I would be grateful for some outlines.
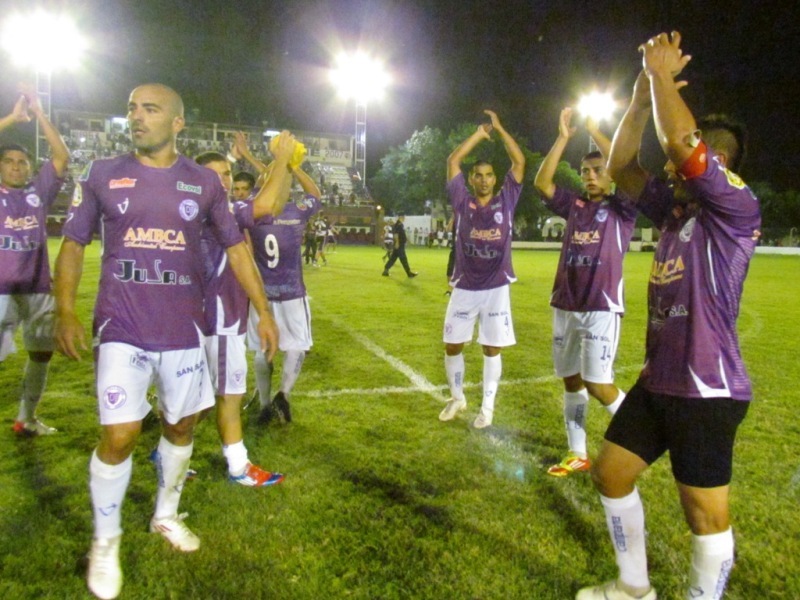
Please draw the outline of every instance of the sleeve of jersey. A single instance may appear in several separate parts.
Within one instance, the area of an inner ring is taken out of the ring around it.
[[[452,207],[457,208],[463,205],[468,194],[465,179],[463,173],[460,172],[452,179],[447,183],[446,190]]]
[[[100,206],[99,199],[93,190],[93,180],[89,179],[85,181],[78,181],[75,188],[66,221],[63,227],[62,233],[65,237],[84,245],[91,243],[93,235],[96,232],[100,213]]]
[[[233,214],[238,226],[240,230],[251,229],[254,225],[254,219],[253,206],[252,202],[237,201],[233,203]]]
[[[64,181],[64,177],[58,177],[54,167],[52,161],[47,161],[42,167],[37,176],[37,180],[36,187],[43,203],[49,207],[54,203]]]
[[[694,198],[713,213],[733,224],[740,224],[749,229],[754,226],[752,222],[760,213],[757,199],[739,176],[721,165],[718,158],[711,149],[701,142],[691,157],[681,168],[680,172],[686,178],[685,185]],[[698,164],[686,168],[686,164],[693,161]],[[700,171],[700,164],[705,165],[704,169]]]
[[[520,197],[522,189],[522,183],[517,182],[510,169],[506,174],[501,192],[504,203],[504,207],[514,210],[515,209]]]
[[[224,189],[220,185],[215,188],[214,196],[211,205],[209,217],[209,221],[212,227],[218,242],[225,248],[233,246],[243,241],[244,238],[230,209],[229,203],[226,197]]]
[[[552,198],[542,197],[544,205],[555,214],[564,218],[568,218],[572,204],[576,198],[577,195],[563,188],[556,186],[555,192]]]

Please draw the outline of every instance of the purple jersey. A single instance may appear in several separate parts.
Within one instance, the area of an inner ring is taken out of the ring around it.
[[[623,275],[623,259],[629,245],[638,211],[635,204],[616,195],[608,196],[599,202],[592,202],[582,198],[576,193],[557,187],[552,199],[544,199],[545,205],[556,214],[566,219],[567,224],[551,299],[551,306],[567,311],[580,312],[597,311],[624,312]]]
[[[204,330],[203,299],[203,267],[201,240],[203,227],[210,227],[223,247],[229,247],[244,240],[230,211],[226,194],[214,172],[181,155],[170,168],[155,168],[142,165],[132,153],[111,159],[93,161],[81,177],[64,229],[65,236],[83,245],[90,243],[95,232],[100,231],[103,244],[100,282],[94,317],[94,334],[99,342],[124,342],[148,351],[163,351],[199,347],[198,330]]]
[[[0,217],[2,221],[2,234],[0,234],[0,294],[49,293],[51,280],[47,248],[46,218],[48,210],[55,200],[64,178],[59,178],[51,161],[47,161],[38,174],[23,188],[10,188],[0,185]]]
[[[455,268],[451,281],[455,287],[468,290],[486,290],[496,288],[516,281],[511,262],[511,242],[514,213],[522,188],[509,170],[500,191],[486,206],[481,206],[467,188],[463,172],[448,182],[447,190],[454,213],[455,247]]]
[[[249,230],[254,249],[255,260],[264,282],[267,296],[270,301],[285,301],[304,297],[306,293],[303,277],[302,254],[302,245],[307,222],[320,208],[320,201],[313,196],[308,195],[296,202],[288,202],[279,216],[270,216],[254,221],[252,211],[237,213],[240,225]]]
[[[683,185],[697,202],[696,206],[676,204],[673,191],[666,183],[650,178],[639,201],[639,208],[662,230],[650,276],[648,294],[649,313],[645,364],[640,381],[652,392],[683,397],[728,397],[738,400],[750,400],[752,396],[750,382],[740,354],[736,325],[743,285],[758,238],[761,221],[758,201],[741,179],[721,166],[710,150],[704,174],[686,180]]]
[[[247,330],[249,299],[230,266],[226,252],[210,228],[204,228],[202,242],[205,278],[204,304],[206,335],[238,335],[245,334]]]

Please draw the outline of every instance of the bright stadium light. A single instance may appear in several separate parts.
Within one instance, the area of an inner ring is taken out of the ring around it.
[[[47,118],[52,121],[51,106],[51,75],[54,70],[77,68],[87,47],[86,39],[80,34],[74,22],[68,16],[38,10],[29,14],[15,14],[9,17],[2,28],[2,47],[9,53],[12,63],[24,68],[29,68],[35,71],[36,84],[35,88]],[[35,152],[37,163],[40,157],[40,135],[38,119],[36,125],[36,147]]]
[[[79,32],[74,22],[66,15],[49,13],[39,10],[31,14],[14,14],[5,23],[2,35],[3,48],[8,52],[16,65],[35,69],[38,73],[49,73],[57,69],[70,69],[79,65],[81,57],[87,46],[86,40]]]
[[[336,58],[335,66],[330,73],[330,80],[338,95],[345,100],[355,99],[356,107],[355,130],[355,166],[363,185],[366,185],[366,111],[368,103],[382,98],[386,89],[391,84],[391,78],[380,61],[360,52],[353,54],[341,54]]]
[[[578,112],[586,118],[591,118],[598,123],[604,120],[609,120],[613,115],[617,108],[616,103],[610,93],[604,92],[593,91],[580,98],[577,108]]]

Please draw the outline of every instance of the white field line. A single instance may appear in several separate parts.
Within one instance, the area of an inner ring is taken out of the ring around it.
[[[345,332],[375,356],[385,361],[393,368],[409,379],[411,387],[404,387],[352,388],[332,390],[318,390],[306,392],[294,391],[294,397],[330,398],[347,395],[368,395],[372,396],[384,394],[425,393],[443,402],[449,400],[449,385],[434,385],[423,376],[401,360],[393,356],[367,337],[354,331],[337,319],[329,319],[335,326]],[[500,386],[542,384],[557,381],[556,375],[500,381]],[[482,385],[482,382],[465,382],[463,387],[468,390]],[[640,367],[625,367],[614,371],[621,372]]]

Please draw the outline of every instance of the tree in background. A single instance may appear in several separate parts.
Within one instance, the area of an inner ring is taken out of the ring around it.
[[[448,156],[457,145],[474,131],[475,123],[463,123],[446,135],[439,129],[428,127],[414,133],[404,144],[392,148],[381,160],[381,167],[371,182],[373,196],[392,213],[423,214],[426,200],[432,201],[435,206],[441,206],[445,219],[450,215],[445,192],[446,180],[446,161]],[[533,178],[543,158],[539,152],[531,152],[525,139],[512,133],[526,156],[526,169],[522,194],[516,211],[515,231],[519,239],[539,239],[542,221],[549,216],[533,186]],[[468,170],[476,160],[487,160],[493,165],[499,179],[504,176],[510,166],[507,155],[501,143],[493,139],[494,143],[482,143],[463,165]],[[555,177],[556,184],[571,189],[580,190],[579,173],[563,160],[559,165]]]

